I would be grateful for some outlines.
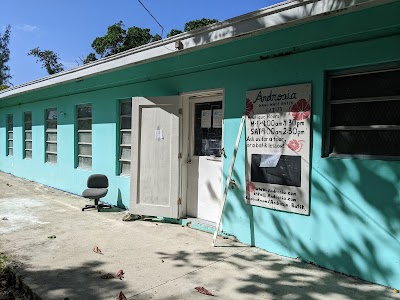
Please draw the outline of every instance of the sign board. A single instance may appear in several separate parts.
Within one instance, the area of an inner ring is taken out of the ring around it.
[[[246,92],[246,203],[277,210],[309,215],[309,171],[311,116],[311,84],[300,84],[298,85],[284,86],[250,91]]]
[[[202,110],[201,113],[201,128],[211,128],[211,121],[212,111],[210,110]]]

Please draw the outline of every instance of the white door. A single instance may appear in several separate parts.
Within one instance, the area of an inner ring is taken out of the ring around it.
[[[130,208],[131,212],[141,215],[161,216],[175,218],[179,217],[178,213],[180,184],[179,159],[179,125],[180,121],[179,114],[179,96],[172,96],[170,97],[156,97],[152,98],[136,97],[132,97],[132,127],[131,188],[131,200]]]
[[[222,144],[223,96],[213,96],[215,97],[191,98],[184,102],[184,113],[188,121],[186,130],[188,130],[187,136],[189,146],[187,152],[187,188],[186,201],[187,205],[186,210],[187,216],[195,217],[201,219],[213,222],[217,222],[218,214],[220,209],[222,186],[222,163],[221,150]]]

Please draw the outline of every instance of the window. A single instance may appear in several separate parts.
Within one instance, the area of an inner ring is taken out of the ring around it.
[[[119,170],[120,174],[125,175],[130,175],[131,153],[131,123],[132,105],[132,101],[131,100],[127,101],[120,101],[120,136],[119,159]]]
[[[32,112],[25,112],[24,115],[24,158],[27,159],[31,159],[32,157]]]
[[[396,67],[372,70],[361,72],[333,73],[328,75],[328,91],[327,138],[325,142],[325,156],[340,156],[370,158],[386,158],[391,159],[400,157],[400,120],[399,116],[400,106],[400,68]]]
[[[13,154],[13,115],[8,113],[7,118],[7,155],[12,156]]]
[[[77,107],[77,167],[87,169],[91,169],[92,163],[92,106],[89,104],[85,105],[81,105]]]
[[[57,109],[55,108],[49,108],[51,109],[46,109],[45,114],[45,119],[46,117],[45,124],[45,161],[51,163],[57,163]]]

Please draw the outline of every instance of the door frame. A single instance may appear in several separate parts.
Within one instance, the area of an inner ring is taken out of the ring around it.
[[[180,193],[182,201],[181,205],[180,216],[182,218],[187,216],[187,198],[188,176],[187,168],[188,166],[188,157],[192,144],[191,136],[193,136],[193,127],[190,123],[192,110],[190,108],[190,102],[191,98],[198,98],[200,102],[207,102],[207,99],[215,99],[216,97],[220,97],[222,101],[222,108],[224,112],[225,94],[225,90],[221,88],[219,89],[215,89],[196,91],[184,93],[180,94],[181,98],[181,108],[182,110],[181,127],[180,133],[181,137],[180,141],[181,143],[180,147],[182,155],[182,159],[180,161],[180,168],[181,180]],[[224,148],[224,117],[222,123],[222,137],[221,144]],[[222,172],[223,175],[224,156],[221,156]],[[220,178],[223,184],[223,176]],[[191,134],[188,133],[190,129]]]

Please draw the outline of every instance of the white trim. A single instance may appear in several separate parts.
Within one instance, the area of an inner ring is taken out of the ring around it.
[[[353,11],[397,1],[395,0],[355,0],[351,1],[337,0],[306,0],[302,1],[291,0],[268,7],[196,30],[184,33],[159,41],[122,52],[76,68],[26,83],[0,92],[0,99],[3,99],[32,91],[73,81],[80,81],[89,77],[139,64],[189,52],[206,47],[230,42],[234,38],[242,38],[246,36],[264,33],[277,30],[288,25],[296,25],[317,19],[324,18]],[[175,41],[181,41],[185,50],[175,50]]]

